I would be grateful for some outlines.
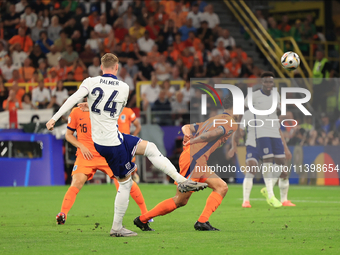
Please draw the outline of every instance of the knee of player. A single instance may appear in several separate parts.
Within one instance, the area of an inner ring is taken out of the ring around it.
[[[176,196],[176,197],[173,198],[175,203],[177,207],[177,208],[185,206],[188,202],[188,199],[182,198],[180,198]]]
[[[273,157],[269,158],[263,159],[263,163],[272,163],[273,161]]]
[[[224,182],[223,187],[222,188],[225,194],[228,192],[228,187],[227,183]]]
[[[148,142],[147,148],[146,148],[145,152],[145,156],[153,156],[157,155],[157,157],[160,153],[156,145],[152,142]]]
[[[285,163],[285,158],[276,158],[275,161],[276,164],[280,165],[284,165]]]
[[[83,182],[79,180],[75,180],[74,182],[73,180],[71,186],[73,186],[77,188],[79,189],[77,190],[81,190],[82,186],[83,188],[84,183]]]
[[[218,188],[219,193],[224,196],[226,193],[227,195],[228,190],[228,186],[226,182],[222,181]]]

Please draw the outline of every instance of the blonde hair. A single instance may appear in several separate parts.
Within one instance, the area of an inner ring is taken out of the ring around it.
[[[115,54],[110,53],[106,53],[101,59],[101,63],[103,67],[103,68],[107,68],[114,67],[117,63],[118,65],[119,60],[118,60],[117,56],[113,55]]]

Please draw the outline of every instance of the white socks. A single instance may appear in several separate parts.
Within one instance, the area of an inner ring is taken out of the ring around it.
[[[285,178],[280,178],[279,181],[279,185],[278,183],[280,190],[281,202],[287,201],[288,199],[287,200],[289,185],[289,180],[288,178],[284,179]]]
[[[250,193],[252,189],[253,183],[253,181],[254,175],[250,173],[246,173],[244,178],[243,185],[243,202],[248,201],[249,201]]]
[[[263,176],[266,187],[267,189],[268,197],[270,200],[273,195],[274,197],[273,186],[273,172],[272,174],[273,165],[274,164],[270,163],[265,162],[267,163],[263,163]]]
[[[118,181],[119,183],[119,187],[115,200],[114,216],[113,221],[112,229],[116,231],[120,230],[122,227],[123,218],[128,207],[129,201],[130,191],[133,183],[131,177],[129,179],[123,182]]]
[[[273,167],[274,171],[273,172],[273,185],[274,187],[279,178],[282,172],[283,167],[282,165],[274,164]]]
[[[287,178],[278,178],[281,174],[283,166],[281,165],[274,164],[270,163],[263,163],[264,170],[265,169],[267,169],[267,171],[263,171],[263,175],[264,181],[266,185],[269,200],[272,196],[274,196],[273,188],[275,185],[278,180],[278,185],[280,189],[281,202],[287,201],[288,192],[289,186],[289,179]],[[269,170],[272,167],[273,170]]]
[[[186,181],[187,179],[178,173],[176,169],[169,159],[163,156],[154,143],[150,142],[148,142],[148,143],[145,150],[144,156],[146,156],[151,162],[154,166],[169,176],[178,183],[180,183]]]

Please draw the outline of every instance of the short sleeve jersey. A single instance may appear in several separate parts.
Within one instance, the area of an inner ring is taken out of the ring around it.
[[[123,136],[119,131],[117,122],[120,114],[125,106],[129,95],[129,87],[125,82],[118,80],[116,76],[111,74],[105,74],[101,76],[91,77],[84,80],[79,89],[86,89],[88,92],[88,100],[92,130],[92,139],[94,143],[104,146],[117,146],[121,144],[123,140]]]
[[[90,113],[88,112],[84,112],[78,108],[74,108],[71,112],[68,118],[68,123],[67,127],[69,130],[76,131],[77,133],[77,137],[78,141],[88,148],[94,157],[100,157],[100,155],[96,150],[93,143],[91,135],[91,126]],[[79,148],[77,150],[77,156],[82,155]]]
[[[125,107],[119,117],[118,122],[118,130],[122,133],[126,134],[130,134],[130,128],[131,124],[136,118],[136,116],[132,109],[130,108]]]

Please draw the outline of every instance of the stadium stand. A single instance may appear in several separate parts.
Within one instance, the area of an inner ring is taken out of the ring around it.
[[[119,75],[130,87],[130,98],[128,106],[140,111],[143,123],[157,123],[163,125],[178,125],[187,123],[189,110],[187,96],[190,86],[187,80],[206,77],[234,78],[259,77],[263,70],[274,70],[269,59],[250,37],[246,30],[226,1],[189,1],[157,0],[133,1],[128,0],[94,1],[66,1],[42,0],[31,1],[22,0],[18,1],[2,1],[0,8],[2,29],[0,31],[0,111],[12,111],[18,109],[57,109],[68,96],[72,94],[83,79],[90,76],[100,75],[99,58],[107,52],[113,52],[119,57],[121,66]],[[339,35],[339,28],[335,26],[331,33],[325,34],[323,28],[315,25],[312,15],[307,15],[302,19],[290,19],[286,14],[279,20],[269,12],[268,1],[241,1],[250,7],[256,19],[275,41],[282,51],[297,49],[290,42],[294,40],[307,61],[313,76],[339,77],[339,43],[333,43]],[[324,145],[339,143],[339,87],[334,87],[323,90],[319,84],[314,84],[314,94],[313,107],[321,121],[317,123],[312,119],[305,119],[295,116],[299,121],[298,128],[283,130],[288,141],[292,144]],[[314,63],[326,67],[321,75],[314,67]],[[172,116],[166,120],[158,117],[161,113]],[[294,73],[295,77],[299,77],[300,73]]]

